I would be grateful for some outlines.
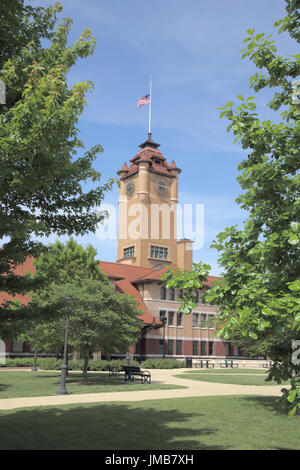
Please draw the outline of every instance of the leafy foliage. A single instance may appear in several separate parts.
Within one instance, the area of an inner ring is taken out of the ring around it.
[[[195,290],[203,288],[203,284],[207,279],[211,267],[203,262],[197,264],[193,262],[193,267],[192,271],[182,270],[178,268],[169,268],[166,274],[165,273],[162,277],[163,280],[167,281],[167,288],[176,288],[182,291],[183,295],[182,298],[177,299],[181,302],[181,304],[178,311],[182,312],[185,314],[190,314],[197,303],[195,300]]]
[[[83,59],[93,54],[96,44],[90,30],[85,30],[73,45],[68,45],[68,34],[73,20],[66,18],[56,27],[57,15],[62,9],[60,4],[47,8],[24,6],[24,0],[2,0],[0,10],[0,80],[5,81],[7,93],[5,105],[0,105],[0,239],[5,238],[6,242],[0,251],[0,290],[12,295],[24,293],[35,286],[30,278],[15,275],[14,270],[17,265],[23,263],[28,256],[38,256],[42,247],[32,240],[32,236],[56,234],[83,234],[95,230],[97,225],[103,218],[96,209],[101,204],[105,192],[111,188],[114,179],[99,187],[100,173],[91,166],[98,154],[102,152],[102,147],[98,145],[84,152],[84,146],[78,135],[77,123],[86,103],[86,93],[92,90],[93,84],[89,81],[75,84],[72,88],[68,88],[67,79],[69,71],[79,58]],[[87,191],[83,189],[82,183],[97,183],[96,187]],[[9,307],[2,306],[1,313],[9,315]]]
[[[84,371],[87,371],[89,358],[93,352],[101,351],[108,354],[117,352],[125,353],[133,342],[137,341],[142,324],[136,317],[141,314],[134,299],[116,292],[104,274],[100,271],[94,258],[95,251],[90,245],[85,249],[78,244],[73,239],[64,245],[59,242],[48,247],[47,252],[42,254],[35,262],[37,275],[48,279],[47,285],[33,293],[28,307],[33,313],[28,320],[24,320],[23,328],[29,332],[22,335],[20,339],[29,342],[33,348],[48,352],[58,352],[63,350],[66,316],[69,318],[69,330],[68,345],[85,359]],[[40,321],[41,313],[34,318],[34,313],[42,312],[52,310],[53,318],[46,321]]]
[[[267,87],[276,91],[267,106],[276,113],[283,106],[279,123],[260,120],[256,112],[255,97],[238,95],[239,104],[234,108],[234,102],[230,102],[221,108],[220,118],[226,117],[229,121],[228,131],[232,131],[242,148],[249,150],[248,158],[239,164],[240,174],[238,178],[243,193],[236,201],[250,213],[242,231],[235,226],[226,228],[211,246],[221,252],[219,263],[224,269],[224,274],[206,294],[206,301],[219,307],[221,313],[218,317],[217,335],[231,341],[254,354],[262,353],[275,362],[269,374],[269,380],[280,381],[290,379],[292,388],[284,392],[284,397],[290,404],[292,414],[300,409],[300,396],[299,385],[300,367],[292,358],[292,342],[300,338],[300,229],[299,225],[300,207],[299,189],[300,185],[300,159],[299,106],[293,98],[293,81],[300,73],[300,56],[296,55],[286,58],[277,55],[277,50],[271,37],[260,33],[256,34],[254,29],[248,29],[242,57],[251,59],[258,69],[265,70],[250,77],[250,88],[257,92]],[[181,310],[190,312],[194,306],[191,297],[194,287],[203,281],[203,264],[193,266],[193,273],[169,275],[168,287],[176,286],[187,290]],[[279,32],[286,31],[299,42],[300,38],[298,1],[288,0],[286,8],[288,16],[274,24],[279,28]]]
[[[244,149],[249,149],[248,158],[239,164],[240,175],[238,180],[244,192],[237,200],[241,207],[249,211],[249,217],[241,231],[236,226],[227,228],[217,238],[213,245],[221,254],[219,262],[225,270],[223,278],[209,293],[208,300],[220,306],[221,314],[219,318],[220,327],[218,335],[234,341],[248,351],[267,355],[275,362],[269,374],[269,379],[282,380],[291,379],[292,390],[284,395],[293,403],[292,414],[300,408],[299,381],[300,367],[292,361],[292,341],[300,338],[300,273],[299,188],[300,184],[299,173],[300,160],[299,155],[300,136],[299,131],[299,108],[293,99],[293,80],[299,75],[300,67],[299,54],[286,58],[277,55],[277,50],[270,36],[256,33],[252,28],[244,42],[243,58],[248,57],[262,71],[250,77],[250,86],[256,93],[267,87],[276,90],[267,106],[276,112],[283,107],[278,123],[259,120],[253,96],[246,99],[238,94],[239,104],[234,110],[234,103],[230,102],[221,109],[220,117],[226,117],[230,122],[228,129],[232,131]],[[295,1],[286,1],[288,16],[274,25],[280,27],[279,32],[286,31],[299,43],[299,11]]]
[[[165,359],[159,358],[155,359],[148,359],[142,363],[142,368],[151,369],[167,369],[184,368],[185,366],[185,361],[182,361],[174,359]]]

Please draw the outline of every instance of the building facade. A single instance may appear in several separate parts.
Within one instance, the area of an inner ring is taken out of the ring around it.
[[[191,315],[185,315],[179,311],[182,293],[176,289],[167,289],[162,277],[170,267],[192,270],[193,256],[192,241],[187,239],[177,240],[177,230],[176,226],[178,197],[178,182],[181,171],[173,160],[170,164],[159,149],[159,144],[155,143],[148,133],[148,139],[140,145],[140,150],[130,161],[129,167],[126,162],[118,172],[120,178],[119,207],[120,211],[117,256],[117,262],[100,261],[99,266],[107,276],[118,292],[135,297],[141,312],[139,317],[143,324],[140,340],[129,349],[131,357],[138,360],[154,357],[161,357],[183,359],[188,357],[199,358],[214,358],[235,357],[245,355],[227,341],[215,337],[215,321],[218,314],[217,307],[204,302],[205,293],[217,277],[210,276],[201,290],[195,291],[196,306]],[[6,340],[6,349],[9,355],[20,355],[31,354],[28,346],[13,340]],[[25,264],[18,268],[18,273],[23,275],[27,271],[34,272],[32,260],[27,260]],[[22,303],[27,303],[29,298],[18,296]],[[1,303],[9,298],[2,292]],[[101,352],[96,352],[94,358],[101,358]]]
[[[159,149],[159,145],[153,141],[149,133],[148,139],[140,145],[140,151],[118,171],[120,178],[119,205],[120,214],[117,263],[101,262],[101,268],[115,285],[116,290],[125,294],[134,296],[144,313],[141,317],[145,325],[139,342],[131,348],[131,356],[137,359],[156,357],[176,358],[180,359],[188,357],[219,358],[239,356],[241,352],[229,343],[215,337],[215,320],[218,313],[217,307],[204,303],[205,292],[216,278],[211,275],[201,291],[194,292],[198,303],[192,314],[188,315],[179,312],[180,306],[179,298],[183,294],[176,289],[167,289],[162,277],[169,267],[192,270],[193,256],[192,241],[187,239],[177,240],[177,230],[176,226],[178,197],[178,184],[181,171],[173,160],[170,164]]]

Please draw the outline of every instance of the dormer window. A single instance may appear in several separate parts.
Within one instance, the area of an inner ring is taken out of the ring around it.
[[[155,159],[153,160],[155,164],[161,165],[161,160],[159,159]]]

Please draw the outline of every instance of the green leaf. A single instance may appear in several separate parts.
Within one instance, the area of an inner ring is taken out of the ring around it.
[[[257,340],[258,338],[257,334],[254,332],[249,332],[249,335],[252,339]]]

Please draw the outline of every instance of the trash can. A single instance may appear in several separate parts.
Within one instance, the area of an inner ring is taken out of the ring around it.
[[[186,368],[192,368],[192,358],[190,357],[186,357]]]

